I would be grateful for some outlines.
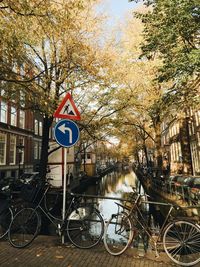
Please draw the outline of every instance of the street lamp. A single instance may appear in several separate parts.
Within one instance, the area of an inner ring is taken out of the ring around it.
[[[18,178],[20,178],[20,166],[22,158],[23,149],[25,148],[23,144],[22,143],[18,143],[20,144],[15,147],[18,149]]]

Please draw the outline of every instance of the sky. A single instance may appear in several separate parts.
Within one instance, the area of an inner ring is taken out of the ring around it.
[[[128,2],[128,0],[104,0],[105,2],[105,4],[108,8],[108,10],[107,10],[112,17],[116,17],[116,19],[120,19],[121,20],[125,17],[128,12],[135,8],[138,4],[137,4],[134,2]]]

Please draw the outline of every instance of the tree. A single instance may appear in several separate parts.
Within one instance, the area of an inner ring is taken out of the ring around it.
[[[139,47],[143,39],[142,35],[143,27],[142,23],[137,18],[131,18],[124,27],[121,36],[120,42],[118,42],[117,50],[119,54],[118,59],[115,65],[116,69],[112,75],[117,86],[117,91],[115,98],[114,106],[116,111],[115,116],[112,121],[113,125],[116,129],[114,133],[124,142],[128,142],[133,145],[128,147],[134,150],[142,149],[146,158],[148,164],[147,146],[152,147],[153,143],[155,147],[158,168],[159,167],[161,170],[162,162],[161,135],[161,125],[162,119],[166,111],[162,99],[165,84],[163,82],[163,88],[156,80],[158,73],[157,69],[163,63],[156,58],[151,60],[144,59],[140,59],[141,50]]]
[[[5,41],[2,47],[2,55],[1,64],[5,67],[0,79],[8,84],[5,96],[21,105],[21,98],[15,98],[20,93],[24,93],[25,108],[40,112],[43,117],[43,131],[41,155],[40,173],[41,177],[45,177],[48,158],[49,129],[53,120],[53,114],[63,94],[68,91],[72,92],[74,98],[78,100],[78,96],[83,95],[82,91],[85,88],[90,88],[96,84],[103,84],[106,79],[104,69],[110,60],[103,52],[102,45],[99,41],[100,26],[102,18],[95,15],[95,11],[94,1],[73,1],[71,0],[64,3],[58,0],[57,5],[52,1],[45,2],[38,11],[48,16],[23,16],[17,12],[13,12],[13,15],[16,20],[8,19],[9,11],[4,10],[5,16],[3,23],[7,23],[10,28],[16,29],[16,38],[23,53],[19,53],[20,49],[15,53],[9,52],[9,44]],[[19,71],[18,67],[23,67],[23,71]],[[15,64],[17,60],[17,68],[13,68]],[[85,102],[83,106],[88,106]],[[4,52],[7,52],[6,57]]]
[[[200,60],[199,57],[199,15],[200,17],[199,8],[199,0],[194,0],[190,1],[184,0],[174,0],[176,1],[168,0],[155,0],[150,1],[144,1],[144,4],[149,8],[147,14],[138,14],[144,24],[144,40],[142,48],[146,56],[152,56],[158,52],[163,61],[162,73],[160,77],[161,79],[166,80],[191,76],[191,77],[199,75]],[[196,77],[197,80],[200,77]]]
[[[4,0],[1,0],[0,3],[0,9],[1,11],[5,10],[9,12],[10,14],[14,13],[15,15],[24,16],[45,16],[48,14],[48,10],[43,8],[48,6],[51,2],[52,1],[46,0],[42,1],[38,0],[24,1]]]
[[[142,48],[143,52],[141,56],[149,58],[155,57],[160,57],[163,63],[160,67],[158,79],[160,82],[167,81],[172,81],[173,86],[169,87],[169,94],[173,102],[177,101],[181,102],[182,98],[181,95],[185,94],[190,96],[187,101],[195,108],[199,108],[200,99],[199,95],[200,69],[199,42],[199,21],[200,17],[199,8],[199,0],[194,0],[190,1],[184,0],[153,0],[149,1],[143,1],[147,8],[146,13],[137,13],[137,15],[142,21],[144,25],[144,40],[142,43]]]

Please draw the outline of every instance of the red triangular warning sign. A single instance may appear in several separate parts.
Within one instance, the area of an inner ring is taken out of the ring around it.
[[[69,119],[74,120],[79,120],[81,119],[80,114],[74,102],[70,93],[67,93],[67,94],[62,101],[55,112],[54,115],[55,118]]]

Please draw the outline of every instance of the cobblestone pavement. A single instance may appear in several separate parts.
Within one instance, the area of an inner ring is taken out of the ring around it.
[[[29,247],[22,249],[18,249],[14,248],[6,241],[0,241],[0,267],[70,267],[166,267],[177,266],[170,261],[164,253],[159,258],[155,258],[154,252],[149,252],[144,255],[143,249],[137,250],[129,249],[126,253],[120,256],[112,256],[107,253],[104,248],[102,244],[101,244],[94,248],[86,250],[73,247],[69,244],[62,245],[58,237],[46,236],[39,236]]]

